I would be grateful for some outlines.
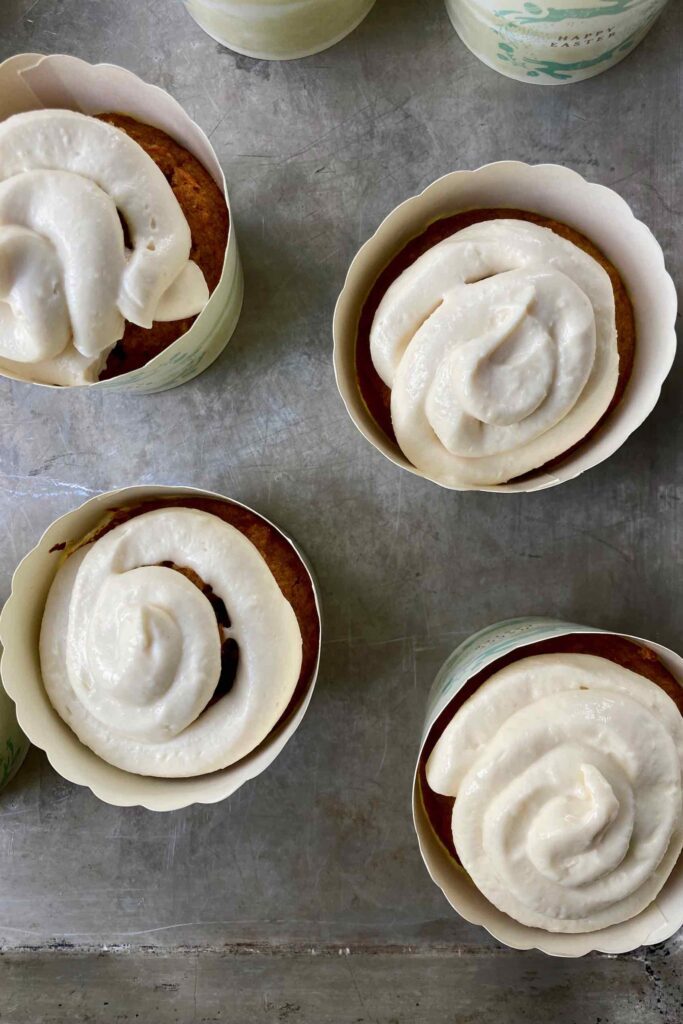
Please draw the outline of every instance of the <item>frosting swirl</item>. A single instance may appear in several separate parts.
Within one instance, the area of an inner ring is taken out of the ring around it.
[[[95,380],[115,343],[123,336],[125,321],[150,329],[154,320],[178,319],[199,313],[208,299],[208,289],[200,268],[189,259],[191,244],[190,228],[167,180],[148,154],[120,129],[75,111],[46,109],[17,114],[0,123],[0,357],[4,366],[23,376],[48,383],[71,384]],[[130,237],[130,248],[126,248],[122,220]]]
[[[587,654],[549,654],[524,658],[492,675],[459,709],[435,745],[427,764],[427,782],[434,792],[455,797],[452,821],[453,840],[460,860],[478,888],[496,907],[525,925],[556,932],[589,932],[632,918],[651,903],[663,886],[683,849],[682,769],[683,765],[683,718],[673,701],[656,684],[608,660]]]
[[[391,417],[397,441],[407,458],[428,476],[449,486],[471,487],[500,484],[540,466],[567,451],[593,428],[607,409],[616,391],[619,363],[613,290],[608,274],[590,255],[549,229],[524,221],[502,219],[477,223],[459,231],[424,253],[389,286],[377,310],[370,333],[371,356],[378,374],[391,391]]]
[[[198,775],[228,766],[254,749],[275,725],[294,693],[302,662],[302,639],[295,614],[257,548],[239,530],[207,512],[175,506],[142,513],[70,555],[58,571],[47,599],[41,631],[40,654],[45,689],[55,709],[82,741],[110,764],[140,774],[172,777]],[[239,647],[237,674],[229,692],[209,706],[221,675],[221,645],[229,636]],[[210,586],[228,610],[230,627],[219,627],[212,604],[198,586],[169,564],[191,570]]]

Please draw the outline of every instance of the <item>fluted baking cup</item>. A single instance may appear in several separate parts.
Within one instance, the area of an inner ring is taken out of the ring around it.
[[[376,0],[184,0],[187,10],[197,23],[207,34],[235,52],[254,58],[269,60],[286,60],[302,58],[325,50],[339,42],[356,28],[365,18]]]
[[[505,656],[537,642],[570,635],[597,634],[620,637],[650,648],[683,686],[683,658],[663,646],[634,636],[550,619],[531,617],[507,620],[490,626],[471,636],[452,653],[438,673],[428,698],[426,718],[413,786],[413,817],[422,856],[430,876],[439,887],[452,907],[470,923],[482,926],[496,939],[515,949],[538,949],[548,954],[563,957],[580,957],[592,951],[620,954],[665,941],[683,926],[683,856],[678,862],[661,891],[652,904],[630,920],[594,932],[577,934],[554,933],[522,925],[496,908],[476,887],[467,874],[452,858],[437,838],[429,821],[420,795],[419,766],[423,750],[432,729],[441,714],[454,700],[470,679]]]
[[[19,54],[0,63],[0,121],[16,113],[45,107],[75,110],[90,115],[106,112],[125,113],[142,122],[162,129],[196,157],[210,174],[223,193],[230,215],[229,233],[221,277],[207,304],[187,332],[143,366],[113,378],[77,386],[102,390],[153,393],[171,389],[188,381],[202,372],[217,358],[232,336],[240,314],[243,295],[243,278],[225,178],[213,148],[202,130],[170,95],[158,87],[145,82],[128,70],[109,64],[93,65],[69,55]],[[0,374],[17,380],[27,380],[7,370],[0,370]],[[39,384],[43,387],[56,387],[49,384]]]
[[[635,312],[636,338],[634,366],[622,400],[593,433],[556,465],[526,474],[522,480],[472,489],[499,492],[533,492],[568,481],[605,460],[619,448],[654,408],[675,356],[677,299],[675,287],[666,269],[662,249],[647,226],[637,219],[623,198],[607,187],[589,182],[570,169],[552,164],[532,165],[507,161],[488,164],[476,170],[458,170],[441,178],[393,210],[354,257],[336,306],[333,325],[335,374],[340,394],[355,425],[370,443],[396,465],[415,474],[430,479],[410,463],[397,445],[389,438],[370,415],[359,389],[355,363],[356,340],[361,310],[378,276],[398,253],[433,222],[461,212],[483,208],[505,208],[526,210],[564,223],[585,235],[615,265],[629,294]]]
[[[0,616],[0,640],[4,648],[0,668],[3,684],[16,706],[17,719],[31,742],[45,751],[51,764],[65,779],[88,787],[103,801],[118,806],[140,805],[156,811],[174,810],[196,803],[214,803],[231,795],[243,784],[261,773],[272,763],[299,726],[311,699],[318,672],[320,642],[315,666],[305,692],[257,748],[232,766],[209,774],[190,778],[161,778],[138,775],[113,767],[81,743],[51,705],[43,685],[39,653],[39,636],[47,594],[62,559],[63,545],[79,541],[96,527],[110,510],[151,500],[208,498],[227,502],[248,509],[246,505],[214,492],[188,487],[142,485],[102,493],[57,520],[46,531],[36,546],[21,562],[13,577],[11,594]],[[319,594],[309,564],[296,544],[265,517],[255,512],[265,522],[283,535],[296,552],[310,577],[316,598],[316,611],[320,618]]]

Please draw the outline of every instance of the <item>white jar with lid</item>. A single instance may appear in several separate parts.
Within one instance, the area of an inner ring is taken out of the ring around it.
[[[350,33],[366,16],[376,0],[185,0],[186,7],[193,18],[208,34],[232,50],[251,57],[269,60],[295,59],[316,53],[333,45]]]
[[[566,84],[587,79],[613,66],[634,49],[647,33],[666,4],[666,0],[515,0],[446,0],[446,6],[453,25],[466,46],[487,65],[514,79],[537,84]]]

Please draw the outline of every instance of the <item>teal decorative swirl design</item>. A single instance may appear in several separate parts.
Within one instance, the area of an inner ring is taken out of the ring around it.
[[[494,14],[501,18],[516,17],[518,25],[532,24],[545,22],[556,23],[571,19],[588,19],[622,14],[633,9],[640,0],[601,0],[603,6],[591,8],[544,8],[534,3],[524,3],[524,9],[527,15],[521,15],[519,11],[509,10],[503,10],[495,11]]]
[[[498,36],[497,59],[521,71],[529,78],[545,78],[559,82],[586,77],[585,72],[590,72],[615,63],[637,45],[650,28],[665,4],[665,0],[597,0],[596,4],[582,8],[526,2],[516,9],[506,8],[494,10],[493,17],[498,19]],[[574,61],[530,56],[529,50],[546,51],[552,47],[558,50],[557,57],[572,45],[582,45],[584,55],[588,47],[594,51],[602,42],[607,48],[593,56],[585,56]],[[598,18],[612,18],[608,28],[589,26],[586,21]],[[631,12],[643,19],[634,25],[634,15],[626,19],[620,33],[621,17]],[[547,25],[558,26],[559,34],[554,42]],[[576,22],[584,22],[585,41]],[[624,37],[623,30],[628,27],[632,30]]]
[[[574,72],[596,67],[603,63],[611,62],[617,54],[624,54],[636,45],[641,35],[641,32],[635,32],[620,43],[597,56],[595,58],[572,62],[563,62],[531,58],[527,58],[521,66],[526,67],[528,77],[537,77],[544,75],[556,80],[568,80],[572,78]],[[515,50],[510,45],[500,42],[498,56],[501,61],[510,61]]]

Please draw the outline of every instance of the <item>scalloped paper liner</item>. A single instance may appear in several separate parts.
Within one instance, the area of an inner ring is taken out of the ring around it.
[[[625,200],[609,188],[589,182],[567,167],[549,164],[535,165],[506,161],[449,173],[394,209],[357,253],[350,267],[333,316],[334,364],[338,389],[356,427],[372,445],[398,467],[430,480],[409,462],[397,446],[390,441],[369,414],[358,388],[355,367],[355,344],[360,311],[378,275],[407,243],[434,221],[467,210],[489,207],[522,208],[565,223],[587,236],[618,269],[632,301],[636,320],[636,349],[632,375],[619,405],[593,434],[552,471],[540,470],[516,482],[472,489],[508,493],[536,491],[571,480],[611,456],[649,415],[656,403],[675,356],[677,300],[676,289],[666,269],[661,247],[645,224],[637,220]]]
[[[110,765],[81,743],[51,705],[42,682],[38,643],[44,607],[48,592],[62,558],[62,550],[50,551],[54,546],[77,541],[93,529],[112,508],[165,497],[203,497],[229,501],[252,511],[247,505],[217,493],[197,488],[141,485],[102,493],[53,522],[33,549],[21,562],[13,577],[11,594],[0,615],[0,641],[4,647],[0,671],[5,689],[15,703],[18,722],[32,743],[44,750],[54,769],[67,780],[88,787],[103,801],[118,806],[140,805],[155,811],[175,810],[196,803],[213,803],[228,797],[246,782],[263,772],[275,759],[301,723],[315,687],[320,657],[320,652],[306,693],[293,715],[279,726],[251,753],[235,764],[217,772],[191,778],[169,779],[136,775]],[[310,575],[320,619],[319,592],[309,564],[295,542],[259,512],[254,512],[289,540]]]

